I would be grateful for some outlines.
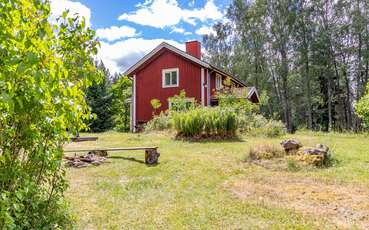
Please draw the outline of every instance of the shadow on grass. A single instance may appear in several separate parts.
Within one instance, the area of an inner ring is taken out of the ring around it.
[[[110,156],[107,158],[114,159],[120,159],[134,162],[146,165],[146,166],[151,167],[158,165],[160,163],[149,165],[151,164],[146,164],[144,160],[140,160],[133,157],[129,157],[115,156]]]

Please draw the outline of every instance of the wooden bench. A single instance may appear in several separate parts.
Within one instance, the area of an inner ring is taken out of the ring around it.
[[[75,142],[79,142],[90,141],[94,141],[98,140],[98,137],[74,137],[70,139],[72,140],[70,141]]]
[[[106,148],[88,149],[70,150],[66,150],[63,152],[75,152],[73,153],[80,152],[86,152],[103,156],[107,156],[109,151],[127,151],[144,150],[145,152],[145,163],[150,165],[158,163],[158,159],[160,155],[161,154],[157,151],[158,147],[121,147],[117,148]]]

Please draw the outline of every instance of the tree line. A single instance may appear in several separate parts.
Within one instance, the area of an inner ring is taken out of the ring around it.
[[[203,42],[207,52],[205,59],[225,69],[250,85],[254,85],[263,96],[262,113],[267,116],[284,121],[289,132],[299,128],[306,128],[311,130],[334,131],[352,130],[357,132],[363,128],[362,122],[355,112],[355,105],[366,92],[365,86],[368,81],[369,55],[369,0],[364,0],[234,0],[228,8],[226,20],[213,26],[215,33],[203,36]]]

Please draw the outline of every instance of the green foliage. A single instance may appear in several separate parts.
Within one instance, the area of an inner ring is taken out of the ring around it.
[[[113,127],[113,120],[112,118],[113,114],[112,105],[112,101],[111,84],[109,79],[110,75],[108,71],[104,66],[102,62],[97,67],[104,73],[104,77],[102,81],[98,83],[94,80],[93,83],[87,90],[86,94],[86,98],[87,102],[91,109],[91,112],[95,115],[95,119],[89,125],[90,130],[94,132],[100,132],[105,131]]]
[[[171,105],[170,110],[173,111],[177,111],[177,112],[189,110],[193,109],[197,106],[195,100],[191,98],[188,98],[187,99],[185,90],[181,90],[179,95],[175,95],[174,97],[170,97],[168,100]]]
[[[204,137],[216,137],[227,138],[236,136],[237,125],[237,121],[236,114],[230,109],[218,108],[198,108],[191,110],[175,113],[173,116],[173,120],[174,126],[179,136],[199,138]]]
[[[239,127],[241,131],[247,133],[251,135],[257,136],[276,137],[280,136],[285,135],[287,131],[284,124],[280,121],[278,121],[271,119],[267,119],[261,115],[251,115],[251,116],[239,118]]]
[[[48,1],[36,0],[19,0],[5,1],[1,0],[0,5],[0,136],[0,225],[2,229],[68,229],[73,227],[62,195],[68,186],[64,178],[65,172],[62,166],[63,151],[62,147],[71,134],[75,134],[80,129],[86,127],[83,121],[90,118],[88,106],[85,101],[84,89],[89,86],[94,77],[98,82],[100,75],[96,69],[91,57],[96,54],[98,42],[94,38],[95,32],[85,27],[84,19],[62,17],[58,20],[60,24],[51,26],[49,20],[50,7]]]
[[[116,130],[121,131],[129,131],[130,127],[130,105],[128,101],[131,98],[132,94],[132,82],[128,77],[124,76],[123,76],[119,78],[118,78],[116,82],[112,85],[112,89],[113,99],[112,105],[114,125]]]
[[[286,134],[287,132],[285,125],[280,121],[272,120],[270,119],[262,129],[265,136],[270,137],[278,137]]]
[[[368,126],[369,128],[369,83],[367,86],[367,94],[362,97],[358,102],[356,105],[356,112],[358,115],[364,122],[367,128]]]
[[[170,116],[169,113],[167,113],[161,112],[159,115],[155,116],[146,124],[145,129],[147,131],[160,131],[170,129],[172,126],[172,121]]]
[[[220,107],[231,108],[235,110],[235,112],[242,116],[249,116],[254,113],[256,113],[259,109],[259,105],[255,103],[250,102],[246,97],[248,92],[246,91],[241,92],[242,94],[237,93],[236,88],[227,88],[221,93],[217,93],[217,96],[219,100],[219,105]]]
[[[259,109],[259,105],[251,102],[246,99],[247,93],[248,92],[244,92],[245,95],[239,95],[234,89],[230,88],[221,93],[218,93],[217,95],[219,99],[219,106],[222,108],[227,108],[233,110],[237,115],[238,127],[241,132],[245,132],[249,133],[253,135],[261,135],[269,137],[275,137],[280,136],[286,134],[286,130],[285,126],[282,122],[271,119],[267,120],[264,116],[256,114]],[[265,98],[265,96],[262,97]]]

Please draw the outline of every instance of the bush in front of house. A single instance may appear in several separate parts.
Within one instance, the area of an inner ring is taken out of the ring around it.
[[[260,104],[253,103],[246,99],[246,94],[241,99],[238,94],[237,96],[233,90],[229,89],[222,93],[218,93],[217,95],[219,99],[219,106],[222,108],[227,108],[233,110],[237,114],[237,118],[238,130],[242,133],[246,133],[257,136],[276,137],[283,135],[287,132],[284,124],[280,121],[265,118],[264,116],[257,114],[260,108]]]
[[[145,131],[160,131],[170,129],[172,126],[172,120],[170,114],[166,112],[161,112],[159,115],[155,116],[147,123],[145,127]]]
[[[237,123],[237,119],[236,115],[233,110],[221,108],[217,107],[218,108],[197,108],[190,110],[173,114],[173,121],[174,127],[177,132],[177,136],[185,137],[198,138],[218,137],[223,138],[231,138],[236,136],[236,132],[238,127]]]

